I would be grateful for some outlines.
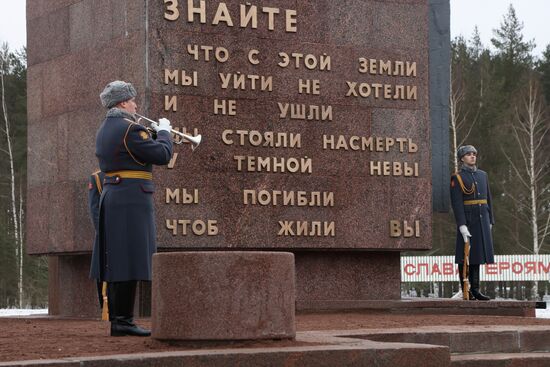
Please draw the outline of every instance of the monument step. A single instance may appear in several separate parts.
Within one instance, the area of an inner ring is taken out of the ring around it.
[[[528,353],[501,353],[479,354],[467,354],[451,355],[451,367],[477,367],[481,366],[488,367],[518,367],[522,366],[537,367],[545,367],[550,366],[550,352],[532,352]]]
[[[550,352],[550,326],[511,326],[473,326],[451,327],[447,330],[441,330],[446,326],[416,328],[415,330],[406,329],[390,330],[367,330],[357,331],[352,334],[346,334],[346,337],[366,339],[373,341],[386,342],[411,343],[447,346],[451,353],[515,353],[538,352]]]
[[[271,348],[267,347],[249,348],[189,350],[148,353],[141,353],[110,355],[103,355],[34,360],[0,362],[0,367],[101,367],[124,366],[146,367],[157,366],[197,366],[220,367],[234,366],[253,367],[269,366],[302,367],[334,367],[338,366],[361,367],[450,367],[450,355],[447,348],[436,346],[395,344],[391,345],[383,345],[366,341],[355,343],[344,340],[330,345],[306,346]]]
[[[342,310],[375,310],[388,311],[397,314],[464,315],[512,316],[531,317],[536,317],[536,311],[537,303],[533,301],[498,300],[492,300],[489,302],[465,301],[461,300],[444,298],[403,298],[398,300],[310,300],[306,301],[297,299],[296,304],[297,310],[301,312],[316,311],[323,310],[327,311]]]

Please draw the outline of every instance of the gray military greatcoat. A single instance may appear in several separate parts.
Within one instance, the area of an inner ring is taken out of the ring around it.
[[[152,173],[152,165],[165,165],[171,160],[173,146],[170,132],[160,130],[155,140],[146,128],[136,123],[126,114],[110,112],[96,135],[96,153],[101,171],[105,173],[99,208],[98,240],[93,250],[91,272],[91,277],[103,281],[114,282],[136,280],[151,280],[152,255],[156,252],[156,233],[154,217],[153,196],[155,189],[152,179],[136,178],[124,178],[113,173],[122,171],[142,173],[146,175]]]
[[[471,247],[469,260],[471,265],[491,263],[494,263],[494,255],[492,234],[491,226],[495,223],[493,212],[492,202],[487,173],[479,169],[471,169],[467,167],[463,167],[460,171],[451,177],[451,201],[457,228],[456,246],[455,263],[463,263],[464,257],[464,241],[462,236],[458,229],[462,224],[467,226],[472,236],[470,240]]]

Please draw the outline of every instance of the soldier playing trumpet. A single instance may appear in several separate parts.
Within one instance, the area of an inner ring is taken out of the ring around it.
[[[149,336],[151,332],[134,325],[133,312],[137,281],[142,280],[151,281],[152,254],[156,252],[153,198],[152,165],[166,165],[171,159],[173,150],[170,121],[162,118],[154,128],[158,136],[154,140],[149,131],[144,127],[136,122],[135,115],[137,108],[135,98],[137,94],[132,84],[121,81],[113,81],[106,86],[100,96],[101,102],[108,110],[105,118],[96,135],[96,153],[101,171],[105,173],[99,208],[98,242],[94,247],[92,258],[91,277],[108,283],[107,294],[112,336],[134,335],[139,336]]]

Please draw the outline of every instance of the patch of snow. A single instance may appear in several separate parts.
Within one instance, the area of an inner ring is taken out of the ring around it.
[[[539,318],[549,318],[550,320],[550,309],[548,308],[544,309],[536,309],[536,317]]]
[[[48,309],[18,309],[12,308],[14,309],[8,308],[10,309],[0,309],[0,317],[26,316],[33,315],[47,315],[48,313]]]

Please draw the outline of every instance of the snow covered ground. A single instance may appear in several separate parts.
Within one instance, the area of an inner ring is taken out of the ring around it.
[[[550,318],[550,309],[548,308],[546,309],[536,309],[536,317],[539,318]],[[547,307],[550,306],[550,305],[547,305]]]
[[[48,309],[0,309],[0,317],[26,316],[31,315],[42,315],[46,316],[48,313]],[[536,318],[550,318],[550,308],[545,309],[536,309]]]
[[[0,317],[6,317],[11,316],[9,317],[18,316],[39,315],[44,315],[45,317],[48,313],[48,309],[0,309]]]

